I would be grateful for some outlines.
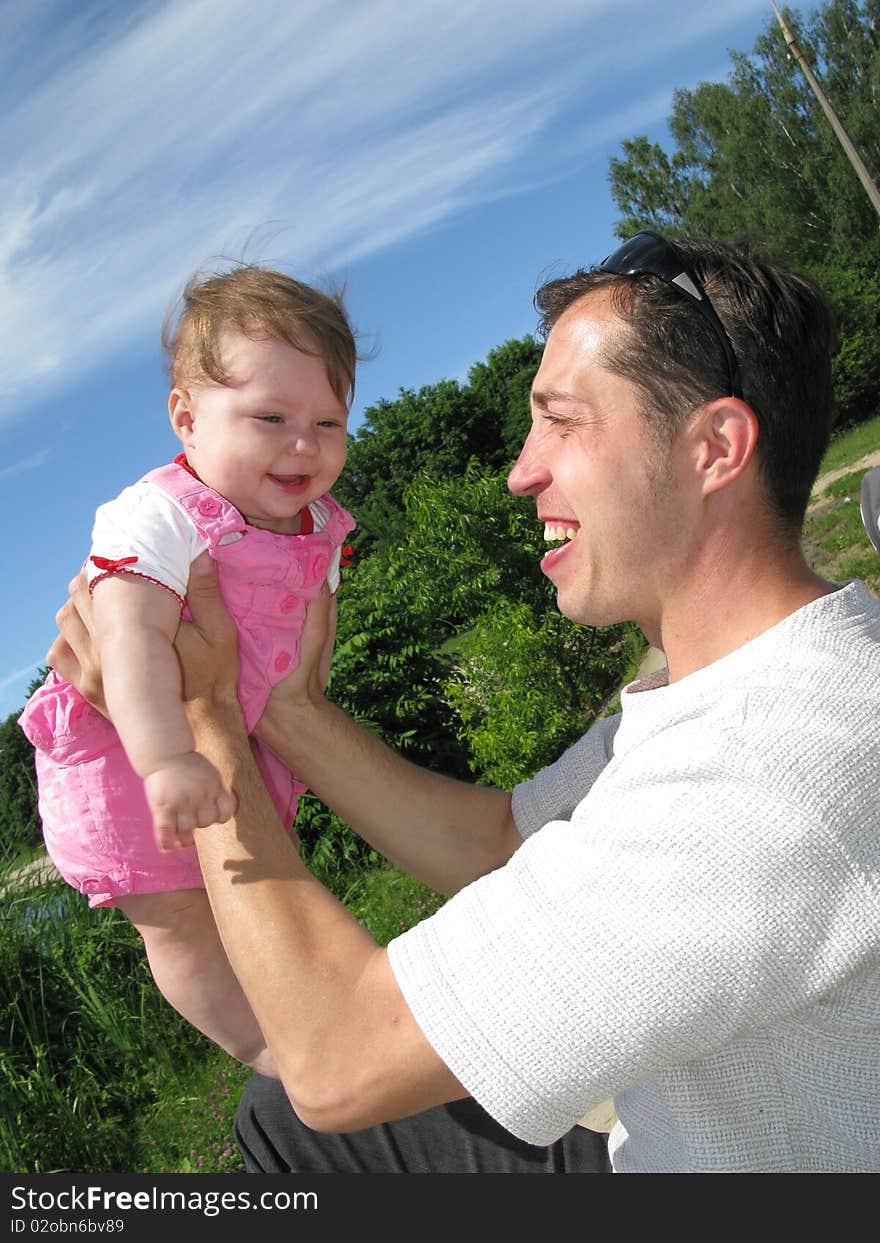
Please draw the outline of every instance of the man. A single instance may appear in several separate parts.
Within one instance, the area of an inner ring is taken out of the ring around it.
[[[409,765],[323,698],[307,660],[272,699],[257,733],[330,805],[394,863],[454,897],[435,915],[381,950],[303,867],[281,829],[252,761],[235,695],[235,644],[208,566],[195,565],[189,599],[197,626],[181,635],[186,688],[196,742],[239,795],[239,813],[229,824],[195,831],[200,861],[223,940],[293,1108],[309,1129],[354,1133],[473,1096],[502,1129],[529,1145],[554,1145],[588,1111],[612,1095],[619,1120],[609,1140],[618,1171],[851,1171],[880,1169],[880,847],[877,806],[880,801],[880,604],[859,584],[827,584],[806,566],[798,539],[802,518],[831,427],[832,320],[811,283],[749,253],[703,241],[669,242],[640,233],[596,269],[550,284],[537,294],[548,342],[532,391],[533,426],[509,478],[512,490],[532,496],[554,546],[542,562],[567,617],[594,626],[632,619],[665,655],[669,670],[625,690],[621,715],[600,723],[552,766],[509,794],[454,782]],[[279,1091],[260,1079],[242,1106],[238,1127],[253,1168],[279,1168],[286,1127]],[[97,699],[96,677],[61,646],[49,656]],[[70,608],[61,629],[85,662],[89,647]]]

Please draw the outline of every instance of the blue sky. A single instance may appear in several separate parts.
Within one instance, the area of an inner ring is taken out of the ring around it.
[[[602,258],[613,246],[616,215],[607,184],[608,158],[637,133],[665,142],[673,89],[728,77],[728,49],[748,51],[773,15],[769,0],[184,0],[4,0],[0,90],[0,495],[5,538],[0,555],[7,592],[0,634],[0,720],[22,705],[27,686],[54,636],[54,614],[85,555],[95,507],[177,450],[165,413],[166,388],[158,344],[161,319],[193,268],[223,257],[275,264],[312,283],[345,282],[352,321],[379,354],[361,367],[351,427],[376,400],[449,377],[461,377],[496,344],[534,330],[532,294],[544,278]]]

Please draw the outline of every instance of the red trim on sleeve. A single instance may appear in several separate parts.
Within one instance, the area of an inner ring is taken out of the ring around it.
[[[182,608],[186,601],[172,588],[154,577],[126,569],[115,569],[96,576],[89,584],[89,591],[91,596],[95,587],[100,581],[118,574],[138,578],[153,583],[173,595]]]

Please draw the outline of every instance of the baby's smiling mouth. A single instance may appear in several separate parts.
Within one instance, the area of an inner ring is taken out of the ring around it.
[[[306,483],[309,477],[301,474],[291,475],[287,475],[269,474],[269,478],[274,482],[283,486],[300,486]]]

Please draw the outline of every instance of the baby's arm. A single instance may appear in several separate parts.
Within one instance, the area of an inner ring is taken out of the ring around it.
[[[128,574],[112,574],[95,583],[93,601],[94,628],[102,665],[107,707],[133,768],[144,780],[159,849],[168,850],[177,845],[191,845],[193,828],[227,820],[234,810],[234,799],[225,788],[214,766],[194,750],[194,740],[182,705],[180,668],[172,642],[179,624],[180,606],[174,594],[144,578]]]

